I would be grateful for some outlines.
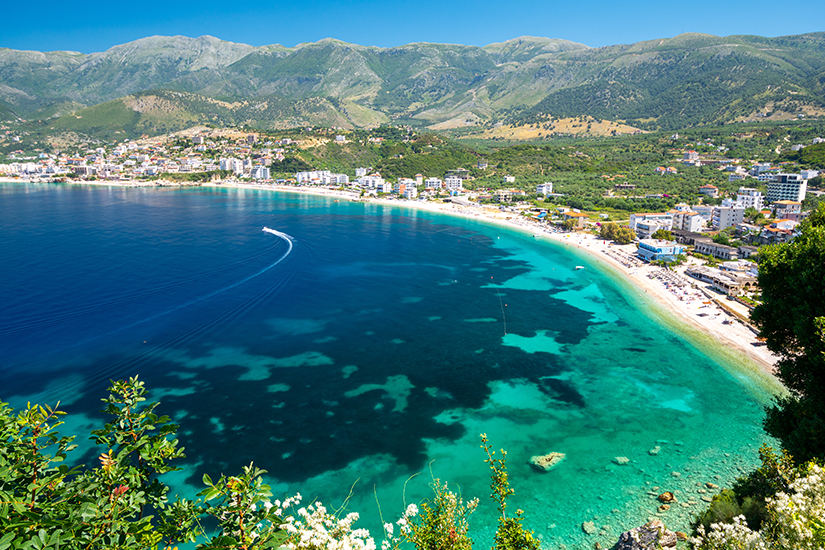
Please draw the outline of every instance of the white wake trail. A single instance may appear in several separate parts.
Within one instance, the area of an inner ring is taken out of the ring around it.
[[[170,314],[198,303],[213,297],[226,291],[237,287],[257,277],[270,270],[279,264],[289,256],[293,249],[293,237],[285,233],[265,227],[264,226],[263,231],[274,235],[284,240],[288,246],[287,250],[275,261],[258,271],[234,283],[184,303],[128,325],[82,341],[75,344],[72,347],[92,341],[142,324]]]

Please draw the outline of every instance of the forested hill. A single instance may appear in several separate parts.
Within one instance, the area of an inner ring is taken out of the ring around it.
[[[492,127],[497,124],[542,124],[551,117],[590,116],[648,129],[671,128],[752,118],[770,113],[772,117],[825,116],[825,32],[775,38],[686,34],[672,38],[598,48],[557,39],[524,37],[482,47],[420,43],[391,48],[365,47],[329,39],[288,48],[278,45],[256,47],[223,41],[212,37],[149,37],[93,54],[0,50],[0,118],[19,117],[50,122],[65,117],[56,126],[93,134],[103,111],[129,128],[151,133],[172,130],[185,123],[226,121],[268,128],[305,124],[365,127],[393,121],[430,128]]]

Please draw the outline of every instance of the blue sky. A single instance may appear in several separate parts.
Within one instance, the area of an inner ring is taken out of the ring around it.
[[[0,47],[45,51],[68,50],[90,53],[150,35],[216,36],[221,39],[260,46],[277,43],[289,46],[330,37],[358,44],[387,47],[416,42],[432,42],[483,45],[525,35],[561,38],[595,47],[673,36],[687,31],[719,35],[746,34],[778,36],[825,30],[825,11],[822,0],[797,0],[791,3],[760,0],[701,0],[690,2],[635,1],[630,3],[602,0],[530,0],[492,1],[406,0],[392,1],[358,0],[230,1],[204,0],[123,2],[99,0],[78,3],[52,0],[43,0],[33,5],[26,2],[7,2],[3,9],[4,24],[0,27]]]

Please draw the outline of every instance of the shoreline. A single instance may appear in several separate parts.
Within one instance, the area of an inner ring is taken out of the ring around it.
[[[632,255],[635,251],[633,245],[619,245],[603,241],[594,235],[581,233],[559,233],[548,231],[545,227],[508,213],[501,213],[498,209],[462,206],[449,203],[435,203],[396,199],[361,198],[357,194],[339,190],[281,185],[256,185],[241,183],[204,183],[203,187],[235,188],[268,191],[277,191],[417,209],[499,225],[568,247],[586,257],[631,289],[639,292],[639,298],[646,298],[658,311],[653,312],[663,321],[676,321],[681,327],[669,322],[674,328],[687,327],[724,348],[715,350],[729,357],[731,351],[737,352],[759,367],[760,374],[779,385],[774,375],[774,368],[777,358],[755,339],[757,334],[718,304],[723,299],[720,295],[704,289],[706,285],[684,275],[685,265],[666,272],[661,268],[643,263]],[[130,182],[97,181],[93,182],[66,181],[66,185],[85,185],[131,187],[167,187],[167,185],[135,185]],[[746,308],[726,299],[725,305],[746,316]],[[29,183],[11,179],[9,183]],[[668,319],[661,318],[663,313],[667,314]],[[688,264],[697,260],[690,258]]]
[[[503,226],[525,233],[529,233],[581,252],[600,266],[604,266],[622,281],[648,298],[672,317],[703,335],[726,347],[721,354],[734,349],[760,368],[760,373],[767,376],[776,383],[774,368],[777,358],[758,342],[755,333],[718,304],[717,300],[728,300],[709,290],[703,291],[705,284],[684,275],[686,264],[667,274],[660,268],[643,263],[631,255],[636,251],[633,245],[609,244],[593,235],[581,233],[557,233],[548,231],[543,227],[508,213],[501,213],[497,210],[462,206],[449,203],[428,203],[399,199],[360,198],[347,192],[324,189],[284,186],[262,186],[238,184],[207,184],[216,187],[262,189],[330,197],[335,198],[410,208],[478,220]],[[686,281],[680,286],[672,281]],[[738,304],[732,309],[746,309]]]

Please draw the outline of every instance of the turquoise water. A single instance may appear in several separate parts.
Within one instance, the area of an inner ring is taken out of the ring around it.
[[[296,493],[339,507],[352,489],[348,509],[361,512],[365,526],[380,534],[378,501],[385,521],[396,519],[405,504],[428,496],[431,475],[450,482],[466,496],[482,498],[473,523],[479,544],[490,544],[495,514],[479,434],[486,433],[494,447],[507,449],[514,506],[525,510],[526,523],[550,548],[608,546],[624,531],[657,514],[653,494],[671,490],[682,501],[660,516],[671,529],[686,530],[690,515],[703,508],[704,483],[725,484],[757,461],[763,407],[773,390],[731,354],[715,355],[710,343],[690,335],[593,260],[565,247],[541,242],[530,235],[476,221],[404,208],[261,191],[217,189],[135,189],[0,183],[0,303],[5,304],[0,326],[0,398],[15,405],[59,400],[70,414],[66,429],[87,430],[101,421],[99,401],[109,380],[139,374],[181,428],[180,437],[189,457],[184,470],[169,479],[178,492],[195,493],[203,474],[233,473],[251,461],[268,470],[276,495]],[[552,471],[540,474],[527,465],[531,455],[564,452],[567,458]],[[583,521],[593,521],[601,532],[588,536],[580,529]],[[285,233],[288,237],[261,232],[263,225]],[[96,450],[86,448],[87,463]]]

